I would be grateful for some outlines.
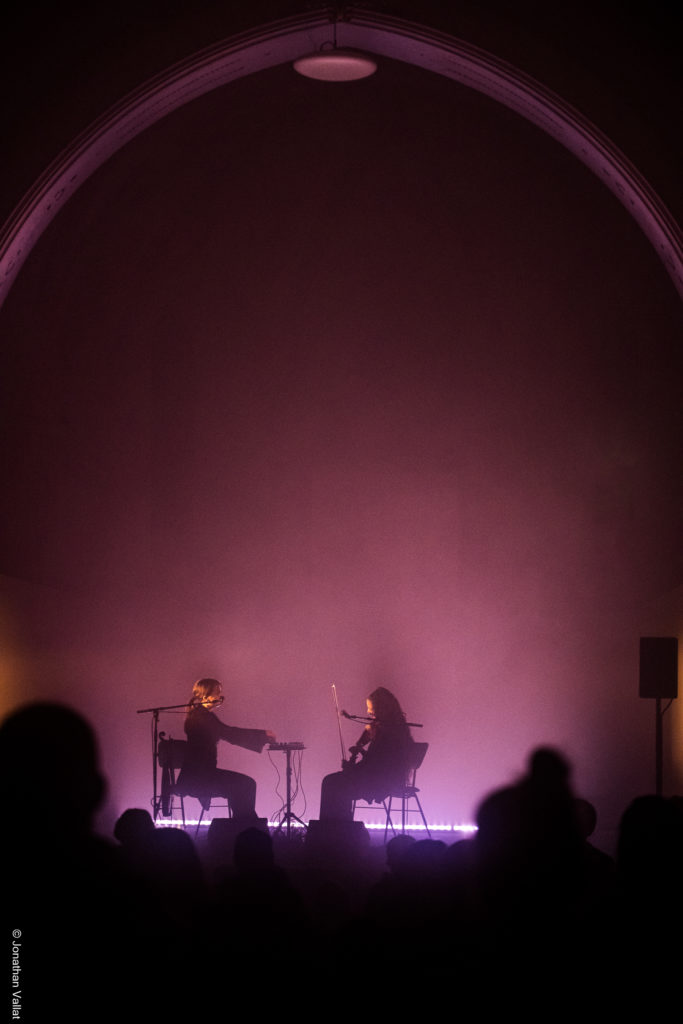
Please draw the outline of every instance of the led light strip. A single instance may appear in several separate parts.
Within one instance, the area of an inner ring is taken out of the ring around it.
[[[430,832],[459,833],[470,835],[477,832],[477,826],[472,824],[430,824],[428,827]],[[185,827],[208,827],[214,819],[203,818],[202,820],[185,818]],[[169,819],[167,820],[158,820],[155,825],[160,828],[177,827],[182,827],[182,819]],[[427,832],[424,824],[406,824],[404,832]],[[363,822],[368,830],[385,830],[386,822]],[[280,821],[270,820],[267,822],[269,829],[278,829]],[[307,826],[294,821],[290,823],[292,829],[302,829]],[[396,828],[397,835],[402,830]],[[230,820],[218,818],[214,820]]]

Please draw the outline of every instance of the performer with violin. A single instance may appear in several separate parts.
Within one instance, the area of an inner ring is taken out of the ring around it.
[[[320,820],[351,820],[353,816],[353,800],[358,799],[381,802],[391,791],[404,785],[410,762],[412,739],[404,714],[396,697],[384,687],[378,687],[366,699],[368,722],[355,745],[349,748],[351,758],[342,762],[342,771],[327,775],[322,781],[320,815]]]
[[[234,818],[255,819],[256,781],[243,773],[217,769],[217,747],[220,739],[260,754],[266,743],[275,741],[275,734],[269,730],[242,729],[226,725],[213,714],[215,708],[222,704],[223,698],[220,681],[205,677],[194,684],[184,725],[187,741],[184,763],[178,778],[177,792],[199,798],[204,808],[208,808],[212,796],[221,796],[229,800]]]

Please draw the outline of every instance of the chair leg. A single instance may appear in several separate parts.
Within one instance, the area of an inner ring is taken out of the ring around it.
[[[201,803],[201,809],[200,814],[197,825],[195,831],[195,839],[198,837],[199,831],[203,817],[204,811],[204,807]]]
[[[431,834],[429,830],[427,822],[418,796],[416,793],[414,797],[418,806],[419,811],[421,815],[424,826],[428,836],[431,840]]]
[[[183,795],[180,795],[181,808],[181,812],[183,825],[183,830],[185,830],[186,824],[184,805],[184,799]]]
[[[396,833],[391,814],[392,800],[391,794],[388,798],[388,807],[386,799],[383,802],[386,815],[385,828],[384,842],[386,845],[389,826],[390,826],[395,837]]]

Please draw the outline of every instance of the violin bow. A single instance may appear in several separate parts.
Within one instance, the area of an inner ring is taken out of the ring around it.
[[[341,714],[338,701],[336,688],[335,684],[331,684],[334,705],[337,717],[342,760],[342,764],[344,764],[346,759],[345,756],[345,750],[341,725]]]

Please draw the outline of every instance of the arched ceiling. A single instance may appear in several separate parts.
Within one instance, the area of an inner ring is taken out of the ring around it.
[[[290,61],[331,44],[332,34],[329,9],[270,24],[222,42],[188,58],[141,87],[103,115],[53,162],[18,206],[0,236],[0,303],[5,297],[28,254],[48,224],[84,181],[118,149],[168,113],[213,89],[250,74]],[[515,111],[542,129],[588,166],[622,203],[641,228],[669,272],[679,293],[683,296],[683,237],[680,227],[646,180],[610,140],[570,105],[519,70],[473,46],[423,26],[356,9],[335,25],[337,44],[408,62],[473,88]]]

